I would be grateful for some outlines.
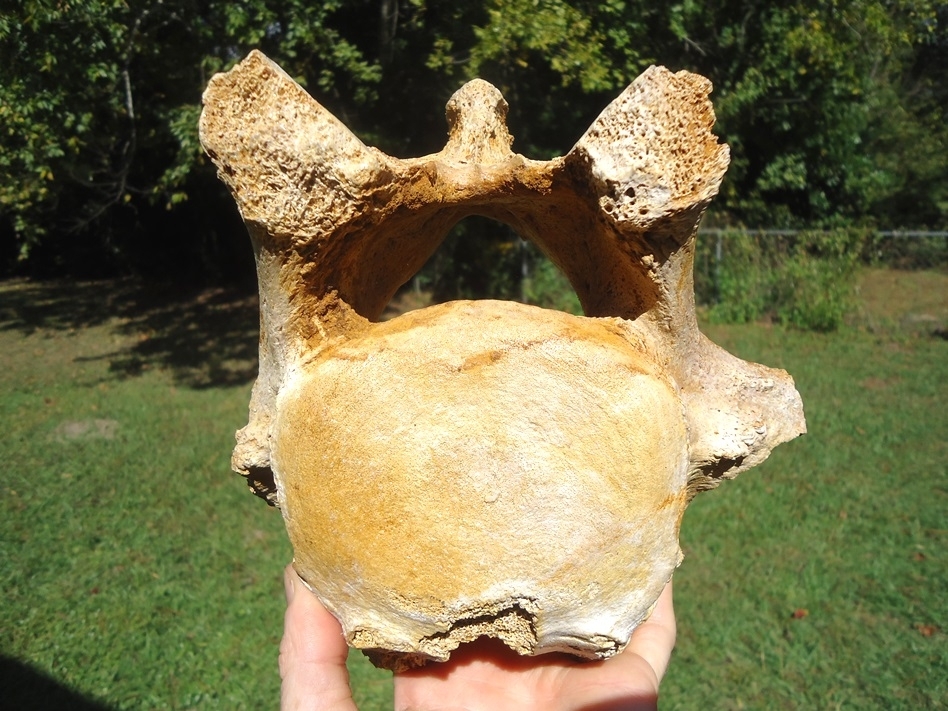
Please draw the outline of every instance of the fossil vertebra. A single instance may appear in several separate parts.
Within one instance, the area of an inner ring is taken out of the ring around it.
[[[775,446],[805,432],[801,401],[787,373],[737,359],[708,341],[696,327],[692,274],[696,226],[728,167],[728,150],[711,134],[710,82],[696,75],[652,66],[605,110],[566,156],[537,162],[512,153],[504,99],[491,84],[474,79],[448,102],[449,139],[435,155],[401,161],[365,145],[266,57],[255,51],[230,72],[214,76],[204,96],[202,142],[236,199],[255,246],[261,301],[260,373],[252,395],[249,424],[240,431],[232,463],[257,493],[282,509],[300,575],[342,623],[347,640],[384,666],[397,669],[448,657],[458,643],[493,635],[524,655],[563,650],[587,658],[605,658],[623,649],[681,560],[677,532],[691,497],[763,461]],[[502,301],[451,302],[376,322],[394,292],[420,269],[455,223],[474,213],[501,221],[538,245],[567,275],[584,307],[583,317]]]

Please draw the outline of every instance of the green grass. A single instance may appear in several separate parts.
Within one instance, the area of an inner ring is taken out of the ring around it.
[[[682,535],[686,558],[675,580],[680,632],[678,650],[663,691],[671,706],[686,708],[907,708],[937,708],[948,701],[948,554],[948,483],[946,472],[948,417],[944,406],[948,348],[941,339],[888,340],[860,332],[825,336],[748,326],[710,329],[710,336],[737,354],[788,369],[794,375],[804,400],[810,434],[776,451],[765,465],[698,498],[685,516]]]
[[[234,432],[245,420],[256,341],[254,302],[221,292],[189,294],[143,291],[132,284],[0,285],[0,447],[8,464],[0,488],[0,688],[14,709],[275,709],[278,696],[277,651],[283,612],[281,570],[291,556],[279,514],[248,493],[228,467]],[[931,319],[905,317],[915,312],[945,317],[944,274],[900,282],[897,296],[886,274],[860,286],[866,309],[854,327],[826,336],[757,325],[708,328],[710,337],[734,353],[791,371],[803,396],[811,434],[778,449],[766,464],[698,498],[685,516],[682,535],[686,558],[675,579],[680,641],[663,689],[663,707],[684,709],[939,708],[948,702],[948,486],[946,476],[948,341],[929,335]],[[366,711],[390,707],[391,679],[354,654],[350,664],[360,708]]]

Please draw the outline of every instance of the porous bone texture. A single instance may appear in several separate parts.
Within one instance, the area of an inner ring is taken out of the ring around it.
[[[595,660],[622,650],[681,561],[677,530],[692,496],[766,459],[773,447],[806,431],[800,399],[787,373],[734,358],[698,332],[691,277],[697,223],[723,178],[729,151],[711,134],[710,82],[696,75],[652,66],[608,107],[567,155],[550,161],[532,161],[512,152],[504,99],[492,85],[478,79],[462,87],[448,102],[449,140],[438,154],[400,161],[365,145],[262,54],[253,52],[230,72],[214,76],[206,92],[200,136],[237,202],[254,243],[261,296],[260,373],[251,396],[249,424],[238,433],[233,463],[256,493],[282,509],[300,575],[342,623],[347,641],[387,668],[400,669],[447,658],[458,645],[482,635],[495,636],[523,655],[561,650]],[[510,302],[452,302],[376,322],[395,291],[418,271],[457,221],[476,213],[505,223],[539,246],[569,278],[587,315],[579,317]]]

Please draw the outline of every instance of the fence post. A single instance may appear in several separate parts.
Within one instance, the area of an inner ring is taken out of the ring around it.
[[[713,285],[714,291],[714,297],[715,303],[720,303],[720,271],[722,259],[722,240],[723,230],[719,230],[716,235],[715,254],[714,277],[714,281]]]

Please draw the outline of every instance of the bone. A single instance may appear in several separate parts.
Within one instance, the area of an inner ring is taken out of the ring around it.
[[[201,141],[238,204],[254,245],[261,299],[260,373],[251,397],[249,422],[238,434],[232,463],[254,492],[282,510],[299,575],[341,622],[347,641],[385,668],[400,670],[448,658],[457,646],[483,635],[497,637],[522,655],[561,651],[596,660],[621,652],[682,560],[677,536],[684,510],[695,495],[765,460],[774,447],[806,432],[802,404],[788,373],[732,357],[700,334],[695,315],[692,268],[698,222],[725,175],[729,151],[710,133],[714,120],[706,78],[650,67],[608,106],[567,155],[548,161],[533,161],[513,152],[503,96],[489,83],[477,79],[460,88],[447,105],[448,141],[440,153],[401,161],[364,144],[272,62],[256,50],[229,72],[215,76],[205,91]],[[454,224],[472,214],[499,220],[536,244],[568,277],[585,309],[582,318],[510,301],[453,301],[377,322],[389,299],[426,263]]]

